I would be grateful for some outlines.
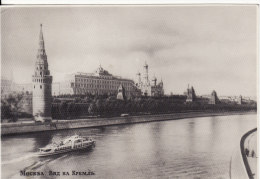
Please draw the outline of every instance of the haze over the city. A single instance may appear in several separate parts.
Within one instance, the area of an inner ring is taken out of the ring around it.
[[[124,6],[71,6],[31,8],[1,8],[2,53],[1,60],[2,78],[12,78],[17,83],[31,83],[38,46],[40,24],[43,23],[43,32],[50,71],[53,76],[54,82],[62,81],[66,74],[77,72],[94,72],[100,64],[112,74],[136,80],[136,74],[139,70],[142,74],[144,62],[148,62],[150,79],[155,75],[159,81],[162,77],[166,94],[172,93],[182,95],[188,84],[193,85],[197,94],[210,94],[214,88],[220,96],[233,95],[256,96],[257,34],[257,10],[255,6],[238,6]]]

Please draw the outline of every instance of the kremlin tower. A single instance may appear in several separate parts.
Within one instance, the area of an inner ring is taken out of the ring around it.
[[[51,114],[52,94],[52,77],[48,68],[47,56],[45,50],[43,34],[42,29],[42,25],[41,23],[40,27],[39,46],[37,54],[37,58],[35,62],[35,68],[34,73],[32,77],[33,87],[32,85],[33,91],[33,115],[35,118],[39,117],[43,119],[44,121],[49,120],[51,120]]]

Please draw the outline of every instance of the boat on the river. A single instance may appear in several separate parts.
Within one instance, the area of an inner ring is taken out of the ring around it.
[[[95,141],[88,137],[81,136],[77,135],[73,135],[61,141],[60,142],[59,144],[55,143],[50,144],[43,148],[39,148],[38,156],[48,156],[57,154],[66,153],[71,151],[75,151],[95,147]]]

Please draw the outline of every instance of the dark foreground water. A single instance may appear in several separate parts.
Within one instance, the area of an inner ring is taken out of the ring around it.
[[[256,114],[251,115],[244,115],[196,118],[157,122],[128,125],[114,126],[90,129],[76,129],[53,132],[49,132],[8,137],[2,137],[2,151],[1,155],[2,159],[2,178],[63,178],[67,179],[72,178],[170,178],[207,178],[214,179],[229,178],[229,161],[235,149],[236,151],[242,134],[257,126]],[[39,158],[33,155],[39,147],[43,147],[52,142],[74,134],[77,134],[90,136],[96,140],[96,146],[93,150],[87,151],[74,152],[61,155],[43,158]],[[44,172],[45,176],[24,177],[20,175],[20,170]],[[73,170],[81,172],[91,170],[96,175],[88,176],[71,176]],[[49,175],[49,171],[63,172],[69,172],[70,176],[63,176],[57,177]]]

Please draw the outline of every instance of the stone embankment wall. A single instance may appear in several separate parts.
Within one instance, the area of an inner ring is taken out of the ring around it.
[[[11,123],[1,124],[1,135],[6,135],[26,133],[37,132],[48,131],[52,131],[66,129],[84,128],[93,127],[107,126],[112,125],[129,124],[138,123],[158,121],[169,120],[174,120],[178,119],[198,117],[217,116],[231,115],[235,115],[250,114],[247,112],[210,112],[212,113],[206,112],[191,112],[189,113],[181,113],[167,114],[153,115],[131,116],[122,117],[106,118],[100,118],[69,120],[62,120],[56,121],[56,120],[51,123]]]

